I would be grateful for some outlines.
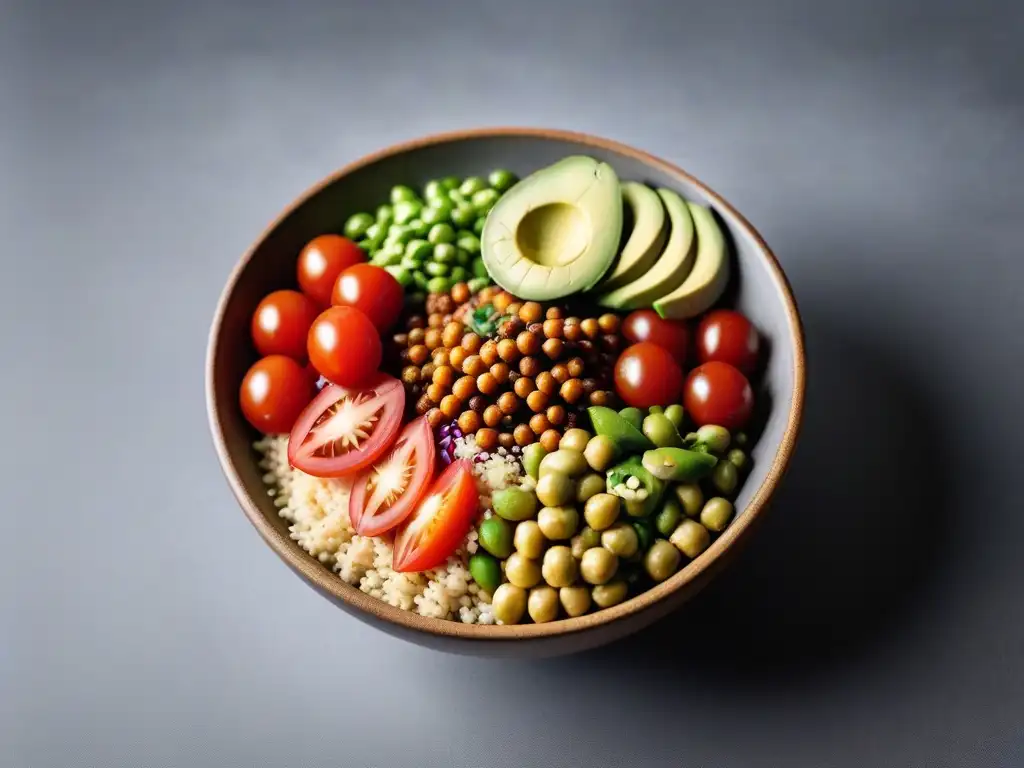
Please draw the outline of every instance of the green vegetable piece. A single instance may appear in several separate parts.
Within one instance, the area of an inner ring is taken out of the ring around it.
[[[705,527],[714,532],[721,532],[728,526],[734,515],[734,508],[731,502],[724,498],[714,497],[707,501],[700,513],[700,521]]]
[[[594,433],[598,435],[604,435],[612,439],[621,452],[626,453],[644,451],[654,447],[647,437],[634,425],[610,408],[599,406],[593,406],[587,409]]]
[[[446,277],[440,276],[436,276],[429,279],[427,286],[428,293],[439,294],[449,293],[451,286],[451,281]]]
[[[444,198],[448,194],[441,180],[431,180],[426,183],[423,190],[423,197],[429,201],[438,198]]]
[[[451,269],[449,276],[453,283],[465,282],[469,278],[469,274],[465,267],[457,265]]]
[[[401,259],[400,266],[401,266],[408,270],[415,271],[422,271],[423,263],[424,263],[422,259],[417,259],[406,256]]]
[[[410,227],[402,225],[391,225],[388,231],[387,239],[390,242],[404,245],[416,238],[416,232]]]
[[[422,209],[420,215],[420,219],[429,227],[448,221],[451,209],[445,200],[446,207],[436,206],[432,204]]]
[[[608,492],[619,496],[624,500],[627,513],[633,517],[647,517],[660,508],[666,486],[664,482],[646,469],[639,456],[632,456],[608,471],[607,478]]]
[[[365,233],[365,239],[370,243],[372,248],[379,247],[383,241],[387,233],[386,226],[380,222],[378,222],[368,227]]]
[[[663,413],[664,409],[662,406],[657,405],[653,405],[648,408],[648,414],[659,414]]]
[[[428,289],[429,278],[421,270],[413,270],[412,272],[414,284],[423,291],[427,291]]]
[[[434,225],[428,232],[427,238],[430,243],[435,245],[445,243],[452,243],[455,239],[455,231],[448,223],[440,223]]]
[[[382,204],[377,208],[375,216],[376,216],[376,221],[385,225],[389,224],[393,219],[393,208],[387,204]]]
[[[646,520],[633,520],[632,524],[637,536],[639,544],[639,552],[644,553],[650,548],[654,540],[654,534],[651,526]]]
[[[441,264],[449,264],[455,261],[457,257],[457,252],[455,247],[449,243],[439,243],[433,247],[433,252],[432,254],[433,260]]]
[[[539,468],[541,462],[548,453],[539,442],[526,446],[522,451],[522,461],[523,467],[527,474],[535,480],[539,478]]]
[[[479,217],[473,224],[472,230],[476,236],[481,236],[486,222],[486,217]]]
[[[727,460],[735,466],[738,470],[742,471],[747,468],[749,461],[749,457],[739,448],[730,449],[727,455]]]
[[[478,217],[485,215],[491,210],[498,200],[500,195],[496,190],[490,189],[483,189],[473,194],[471,198],[471,203]]]
[[[412,239],[405,245],[404,255],[409,258],[417,261],[422,262],[429,258],[432,253],[433,249],[430,243],[422,239]]]
[[[387,267],[399,265],[403,259],[401,247],[396,245],[397,249],[387,246],[375,254],[371,262],[377,266]]]
[[[409,200],[405,200],[394,203],[394,220],[399,224],[404,224],[416,218],[422,209],[422,204],[418,202]]]
[[[515,175],[510,171],[503,169],[496,169],[489,174],[488,178],[488,182],[490,186],[500,192],[504,192],[513,186],[516,181]]]
[[[632,425],[636,430],[641,430],[644,417],[643,412],[638,408],[632,407],[628,407],[619,411],[619,415]]]
[[[661,413],[652,413],[643,420],[643,433],[656,447],[683,447],[683,440],[675,426],[669,418]]]
[[[456,262],[465,269],[471,266],[473,256],[460,247],[456,247]]]
[[[440,180],[444,188],[449,191],[453,190],[458,188],[461,182],[460,178],[456,176],[447,176]]]
[[[472,271],[475,277],[484,278],[489,278],[490,277],[485,264],[482,258],[473,259],[472,266]]]
[[[476,277],[468,281],[468,287],[472,293],[476,293],[489,285],[490,285],[490,279],[485,277]]]
[[[424,266],[424,270],[428,275],[435,276],[443,276],[448,274],[449,270],[449,266],[446,264],[434,261],[435,262],[427,262]]]
[[[502,577],[499,563],[495,558],[483,553],[476,553],[469,558],[469,571],[474,580],[486,593],[493,594],[501,583]]]
[[[538,508],[536,496],[531,492],[515,487],[496,490],[491,496],[493,511],[499,516],[507,520],[516,522],[529,519],[535,516]]]
[[[480,254],[481,245],[480,240],[473,234],[468,232],[457,237],[456,245],[460,248],[472,255]]]
[[[351,239],[356,240],[362,237],[366,231],[375,221],[373,215],[363,212],[352,215],[346,222],[344,226],[344,232],[345,236]]]
[[[507,558],[513,552],[513,529],[509,522],[501,517],[491,517],[481,522],[478,530],[479,544],[491,554],[500,559]]]
[[[482,190],[487,189],[487,183],[483,178],[474,176],[466,179],[459,187],[459,192],[464,196],[469,197]]]
[[[704,425],[697,430],[696,435],[696,441],[698,449],[705,449],[714,453],[723,453],[729,447],[730,441],[730,434],[728,430],[723,427],[715,425]]]
[[[461,228],[462,227],[470,226],[477,216],[475,209],[468,205],[460,204],[451,212],[451,219],[452,223]]]
[[[733,494],[737,488],[739,479],[738,475],[738,471],[734,464],[729,461],[721,461],[714,468],[711,474],[711,483],[719,492],[725,496],[729,496]]]
[[[703,492],[699,484],[695,483],[683,483],[675,486],[673,490],[684,514],[689,517],[697,517],[704,503],[704,497]]]
[[[708,453],[677,448],[667,447],[648,451],[643,454],[642,463],[645,468],[655,476],[663,480],[682,482],[693,482],[710,474],[718,462],[716,457]]]
[[[670,495],[666,495],[661,512],[660,511],[655,519],[655,526],[658,532],[667,538],[671,534],[682,520],[683,514],[681,507],[678,501]]]
[[[414,190],[405,185],[395,185],[390,192],[390,199],[391,203],[396,205],[402,202],[410,202],[417,201],[418,197]]]
[[[427,235],[431,225],[423,221],[419,218],[415,218],[408,222],[407,227],[412,234],[417,237],[423,237]]]
[[[386,271],[393,275],[396,279],[403,287],[409,287],[412,283],[412,277],[410,271],[401,266],[389,265],[384,267]]]
[[[665,416],[673,423],[677,430],[681,429],[684,422],[685,414],[683,406],[676,404],[665,407],[664,412]]]

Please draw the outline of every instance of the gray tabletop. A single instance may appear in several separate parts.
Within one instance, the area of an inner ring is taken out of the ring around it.
[[[0,232],[3,236],[2,387],[5,534],[0,540],[0,753],[4,766],[468,766],[1009,766],[1024,760],[1024,656],[1021,372],[1024,367],[1020,186],[1024,173],[1020,3],[886,2],[476,2],[162,3],[5,0],[0,4]],[[205,336],[218,293],[233,262],[269,220],[308,184],[367,151],[427,132],[484,124],[525,124],[578,129],[624,140],[681,164],[731,199],[766,235],[791,277],[807,325],[810,387],[805,431],[795,465],[767,522],[739,563],[687,610],[637,638],[583,656],[537,663],[494,662],[437,655],[393,640],[343,615],[287,571],[238,512],[216,463],[205,421],[202,382]]]

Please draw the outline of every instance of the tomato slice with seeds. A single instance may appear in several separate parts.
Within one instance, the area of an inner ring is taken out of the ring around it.
[[[326,386],[301,413],[289,436],[288,459],[293,466],[308,474],[320,477],[336,477],[356,472],[373,463],[390,447],[400,426],[405,400],[404,388],[397,379],[379,373],[366,387],[352,389],[333,384]]]
[[[393,569],[398,572],[424,571],[441,565],[458,547],[468,533],[477,513],[479,499],[470,461],[464,459],[453,462],[437,480],[413,512],[398,529],[394,544]]]
[[[406,426],[384,458],[362,472],[355,480],[351,491],[349,511],[352,524],[358,534],[366,536],[378,536],[399,524],[411,513],[427,488],[433,474],[436,453],[431,429],[425,417],[420,417]]]

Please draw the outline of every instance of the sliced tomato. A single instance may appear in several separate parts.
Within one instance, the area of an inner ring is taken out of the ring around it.
[[[397,379],[379,373],[367,386],[352,390],[335,384],[327,385],[300,414],[289,436],[288,457],[291,464],[302,471],[320,477],[336,477],[356,472],[373,463],[390,447],[400,426],[405,400],[404,388]]]
[[[453,462],[435,482],[413,512],[398,529],[394,543],[393,568],[399,572],[423,571],[439,566],[455,551],[468,533],[477,514],[478,495],[470,461],[464,459]]]
[[[354,481],[350,496],[349,510],[352,524],[357,533],[366,536],[378,536],[402,522],[414,509],[416,504],[423,495],[432,477],[436,455],[432,431],[425,417],[420,417],[406,426],[384,458],[359,474]]]

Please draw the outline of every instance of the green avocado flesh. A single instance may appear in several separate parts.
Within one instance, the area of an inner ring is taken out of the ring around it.
[[[635,280],[617,289],[598,297],[597,302],[602,306],[622,310],[631,310],[650,306],[655,301],[672,292],[687,279],[694,261],[694,223],[686,201],[671,189],[659,188],[657,192],[667,213],[671,229],[665,248],[651,268]]]
[[[652,305],[661,317],[671,319],[686,319],[695,317],[708,309],[721,297],[729,281],[730,267],[725,237],[709,208],[693,203],[688,203],[697,233],[697,251],[692,270],[683,283],[672,292],[657,299]]]
[[[624,203],[632,214],[633,226],[617,260],[598,286],[599,291],[608,292],[630,283],[640,277],[655,264],[662,252],[668,237],[665,209],[658,194],[643,184],[630,181],[622,183],[622,194]]]
[[[590,289],[599,282],[614,261],[620,245],[623,219],[623,203],[618,176],[609,165],[584,156],[571,156],[528,176],[510,189],[488,214],[481,237],[481,255],[489,273],[498,285],[520,298],[539,301],[551,300]]]

